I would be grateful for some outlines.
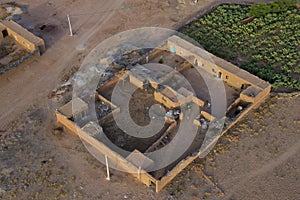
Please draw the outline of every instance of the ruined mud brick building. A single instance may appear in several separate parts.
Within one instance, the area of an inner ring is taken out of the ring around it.
[[[11,37],[18,43],[28,51],[31,53],[35,51],[36,50],[38,50],[38,53],[41,54],[45,52],[45,44],[43,40],[44,39],[39,38],[12,20],[2,20],[4,21],[0,21],[0,29],[1,33],[0,36],[0,40],[8,36]]]
[[[191,146],[179,159],[160,170],[148,172],[147,168],[155,163],[146,154],[169,144],[166,138],[171,140],[174,136],[182,118],[180,115],[177,120],[169,121],[165,118],[166,122],[165,127],[157,134],[159,135],[145,140],[135,140],[129,148],[133,149],[132,153],[126,154],[119,153],[111,146],[106,144],[107,137],[113,137],[117,129],[109,129],[114,114],[122,112],[118,106],[118,102],[110,102],[109,98],[112,97],[105,92],[109,90],[119,81],[122,81],[118,75],[104,85],[96,92],[97,99],[101,108],[101,118],[98,122],[90,121],[88,116],[85,116],[90,106],[82,99],[76,98],[56,111],[57,121],[62,124],[72,132],[80,136],[82,140],[92,146],[94,150],[98,152],[102,155],[107,155],[110,165],[117,165],[125,171],[130,173],[141,182],[148,186],[154,185],[157,193],[186,167],[197,158],[206,156],[207,154],[222,135],[226,132],[251,110],[259,106],[269,95],[271,88],[270,84],[224,60],[213,55],[185,40],[175,35],[168,38],[164,46],[165,50],[158,49],[153,51],[148,55],[149,63],[156,62],[163,55],[169,57],[171,62],[173,58],[177,61],[169,65],[174,65],[174,71],[184,74],[196,86],[203,85],[201,89],[195,88],[195,94],[181,84],[172,82],[177,74],[171,71],[166,75],[162,75],[152,70],[142,61],[133,68],[126,72],[128,82],[138,88],[144,88],[146,84],[154,90],[154,100],[163,106],[169,111],[177,107],[181,107],[181,115],[185,115],[188,109],[186,105],[198,106],[200,110],[194,118],[191,127],[186,127],[187,132],[195,128],[198,132]],[[206,106],[209,101],[209,96],[205,92],[205,83],[195,82],[195,69],[202,71],[210,80],[212,85],[217,81],[223,81],[226,90],[227,106],[225,121],[225,125],[221,128],[221,132],[216,131],[219,126],[220,120],[218,116],[213,116]],[[75,114],[85,119],[79,123],[74,121]],[[142,143],[146,145],[142,147],[133,145]],[[118,138],[112,142],[118,143]],[[125,147],[127,141],[123,141]],[[208,130],[206,126],[211,127]]]

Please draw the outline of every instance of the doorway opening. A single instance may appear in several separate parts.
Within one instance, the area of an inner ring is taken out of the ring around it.
[[[7,37],[8,35],[8,31],[7,30],[3,30],[2,32],[3,38]]]
[[[220,78],[221,80],[222,76],[222,72],[219,72],[218,74],[218,78]]]

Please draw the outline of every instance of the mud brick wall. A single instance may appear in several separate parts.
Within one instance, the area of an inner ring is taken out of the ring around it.
[[[100,141],[92,137],[85,132],[81,129],[73,122],[63,115],[57,111],[56,114],[57,121],[67,128],[68,130],[77,135],[82,139],[89,143],[91,145],[102,154],[108,156],[109,162],[109,163],[113,163],[121,168],[128,173],[135,177],[141,182],[148,186],[152,184],[157,184],[157,180],[145,171],[141,170],[139,175],[139,168],[134,165],[128,161],[120,155],[112,150]],[[135,172],[137,173],[132,173]]]

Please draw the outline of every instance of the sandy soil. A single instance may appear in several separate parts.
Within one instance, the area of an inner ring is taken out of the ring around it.
[[[112,172],[112,180],[108,183],[105,179],[105,167],[88,153],[78,138],[70,133],[52,130],[58,126],[45,120],[48,111],[32,107],[17,119],[9,124],[8,128],[0,132],[1,146],[0,196],[4,199],[52,199],[56,198],[63,199],[127,199],[140,199],[144,198],[151,199],[191,199],[299,199],[299,135],[300,119],[298,113],[289,111],[299,109],[300,97],[298,93],[298,96],[290,97],[276,96],[271,98],[259,109],[251,113],[240,123],[226,135],[220,141],[212,153],[204,160],[197,160],[179,175],[159,194],[137,182],[129,175],[116,171]],[[201,169],[208,176],[215,185],[209,184],[202,176]],[[224,192],[225,196],[220,196],[220,192]]]
[[[290,97],[278,95],[269,99],[259,108],[256,111],[252,112],[219,141],[214,150],[203,160],[198,160],[173,181],[173,185],[168,186],[170,192],[180,193],[177,199],[190,199],[191,195],[201,199],[299,199],[300,195],[299,186],[299,152],[300,148],[299,131],[300,126],[299,115],[291,110],[299,110],[300,97],[298,93],[297,95]],[[200,178],[202,173],[197,173],[198,169],[203,169],[205,174],[216,184],[208,186]],[[226,194],[220,197],[220,192]]]
[[[78,66],[86,54],[97,44],[106,38],[120,31],[143,26],[154,26],[176,28],[198,12],[202,11],[211,5],[211,1],[202,1],[197,6],[187,3],[181,6],[175,1],[159,1],[155,0],[143,1],[128,0],[124,1],[118,0],[114,1],[92,0],[83,2],[78,0],[20,0],[19,3],[28,5],[28,13],[22,15],[20,23],[45,39],[48,48],[45,54],[38,59],[18,67],[0,76],[0,147],[0,199],[162,199],[214,199],[218,198],[233,199],[299,199],[299,128],[299,97],[274,97],[267,101],[264,106],[251,114],[222,140],[215,150],[207,159],[197,161],[182,173],[164,190],[159,194],[135,181],[131,176],[114,170],[110,183],[105,180],[105,168],[86,151],[79,138],[67,132],[56,128],[60,126],[54,123],[54,113],[55,105],[48,100],[47,95],[60,81],[64,74],[74,66]],[[66,18],[67,13],[71,15],[75,36],[69,37]],[[203,179],[200,168],[204,171],[218,188]],[[39,28],[44,24],[49,25],[45,32]],[[219,197],[220,192],[224,192],[225,196]]]

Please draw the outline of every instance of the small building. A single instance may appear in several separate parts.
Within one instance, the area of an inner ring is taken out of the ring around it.
[[[78,98],[75,98],[71,101],[66,104],[59,109],[58,111],[69,119],[71,118],[78,117],[83,117],[87,115],[88,109],[88,104],[81,99],[77,97]]]
[[[168,108],[175,108],[180,106],[181,105],[180,103],[184,98],[183,96],[179,94],[171,88],[169,87],[162,87],[164,88],[159,88],[154,92],[154,96],[155,100],[162,104]]]
[[[139,88],[143,88],[144,84],[146,84],[149,78],[151,73],[150,70],[142,66],[138,66],[130,70],[129,76],[130,82],[131,83]]]
[[[37,49],[39,53],[39,54],[43,54],[45,51],[45,45],[44,40],[36,36],[12,20],[2,20],[4,21],[0,21],[0,29],[1,33],[0,34],[0,39],[2,39],[8,36],[11,37],[19,44],[31,53],[33,52]]]
[[[240,68],[225,60],[218,57],[195,45],[175,35],[168,38],[167,47],[171,52],[179,55],[185,58],[199,67],[214,76],[222,80],[229,85],[235,88],[243,88],[244,85],[254,85],[262,89],[266,89],[270,90],[271,86],[270,84],[254,75]],[[175,47],[176,51],[173,51]],[[189,60],[193,58],[195,60]]]

